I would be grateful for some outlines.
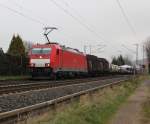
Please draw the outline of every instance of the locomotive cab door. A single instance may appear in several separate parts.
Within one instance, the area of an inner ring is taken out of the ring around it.
[[[63,58],[63,51],[59,49],[58,48],[56,52],[58,64],[57,68],[58,66],[57,70],[59,71],[62,71],[62,67],[63,63],[62,64]]]

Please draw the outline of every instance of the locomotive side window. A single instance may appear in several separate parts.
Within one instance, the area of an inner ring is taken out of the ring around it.
[[[49,54],[51,52],[51,48],[33,48],[32,50],[32,54]]]
[[[59,55],[59,50],[58,48],[56,54]]]

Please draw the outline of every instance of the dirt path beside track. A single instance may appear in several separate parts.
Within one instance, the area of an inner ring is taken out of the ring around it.
[[[142,105],[150,94],[149,95],[148,90],[150,87],[150,80],[146,80],[148,81],[144,81],[139,88],[137,88],[133,95],[130,96],[125,104],[122,105],[118,111],[110,121],[109,124],[143,124],[141,120],[142,120],[143,115],[141,111],[142,111]]]

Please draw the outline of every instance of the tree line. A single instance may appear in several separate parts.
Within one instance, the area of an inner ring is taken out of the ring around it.
[[[132,61],[128,58],[130,57],[124,57],[121,55],[117,56],[119,57],[113,57],[112,60],[112,64],[119,65],[119,66],[122,65],[126,64],[131,65],[133,65]],[[143,64],[146,65],[144,64],[148,65],[148,71],[150,74],[150,37],[148,37],[144,43],[144,51],[146,54],[146,63]]]
[[[15,35],[13,35],[13,36],[10,43],[9,47],[7,51],[7,54],[14,56],[27,56],[28,53],[30,48],[31,48],[32,44],[31,42],[27,42],[23,41],[19,34]]]
[[[31,42],[27,42],[23,41],[19,34],[15,35],[14,34],[9,45],[9,47],[6,53],[8,55],[12,56],[16,56],[27,57],[30,47],[31,49],[32,44]],[[129,57],[124,57],[121,55],[117,56],[116,58],[116,56],[112,57],[112,61],[111,63],[119,66],[127,64],[128,65],[133,65],[133,63]],[[148,38],[147,39],[145,43],[145,50],[146,52],[148,65],[149,71],[150,73],[150,37]],[[0,55],[4,54],[3,50],[0,47]]]
[[[0,75],[17,75],[28,74],[28,66],[27,68],[28,62],[28,57],[27,57],[29,50],[30,49],[32,44],[29,42],[27,42],[23,41],[21,37],[17,34],[18,35],[13,35],[13,36],[9,45],[9,47],[6,53],[5,54],[1,48],[0,49]]]
[[[128,56],[124,57],[121,55],[117,56],[119,57],[114,57],[116,56],[112,57],[112,64],[120,66],[123,65],[127,64],[125,65],[133,65],[133,63],[129,57]]]

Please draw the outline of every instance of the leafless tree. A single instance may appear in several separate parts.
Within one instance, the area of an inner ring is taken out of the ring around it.
[[[28,41],[23,41],[25,48],[25,53],[28,54],[28,53],[31,48],[33,44],[32,42]]]
[[[0,48],[0,54],[4,54],[4,52],[2,48]]]
[[[145,49],[147,57],[148,63],[148,68],[150,73],[150,37],[148,37],[145,43]]]
[[[131,58],[133,58],[129,55],[126,55],[124,58],[125,64],[128,65],[133,65],[133,62]]]

